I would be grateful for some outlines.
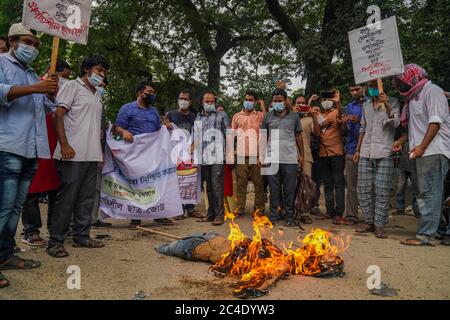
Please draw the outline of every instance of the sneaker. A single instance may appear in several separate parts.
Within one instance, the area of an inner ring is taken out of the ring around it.
[[[47,241],[46,241],[37,233],[33,233],[35,234],[28,235],[23,237],[22,239],[22,243],[24,243],[32,247],[43,247],[47,245]]]
[[[95,221],[92,225],[92,227],[97,228],[108,228],[112,227],[112,224],[110,223],[106,223],[102,221],[99,219]]]

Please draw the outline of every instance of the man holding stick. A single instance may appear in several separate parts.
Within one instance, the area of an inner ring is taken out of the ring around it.
[[[14,257],[15,235],[19,219],[20,209],[24,202],[33,176],[37,168],[37,158],[50,158],[45,118],[45,108],[52,109],[56,107],[54,100],[58,85],[57,77],[53,76],[41,82],[31,65],[38,55],[39,40],[36,35],[19,23],[11,26],[8,36],[8,40],[11,48],[9,52],[0,56],[0,270],[16,270],[38,268],[41,262]],[[0,288],[10,285],[9,281],[0,272]]]

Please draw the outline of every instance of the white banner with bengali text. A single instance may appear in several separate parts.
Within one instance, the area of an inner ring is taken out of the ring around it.
[[[104,214],[110,217],[120,219],[154,219],[178,216],[182,214],[182,203],[180,195],[179,180],[176,167],[171,158],[172,144],[170,132],[163,126],[158,132],[134,136],[134,143],[128,143],[121,140],[117,142],[108,132],[105,156],[105,162],[102,174],[100,208]]]

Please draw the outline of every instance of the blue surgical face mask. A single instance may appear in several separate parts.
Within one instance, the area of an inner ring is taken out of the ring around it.
[[[205,111],[209,113],[217,111],[216,110],[215,104],[204,104],[203,106]]]
[[[88,78],[88,79],[92,85],[92,86],[97,87],[101,85],[104,79],[103,77],[93,72]]]
[[[105,93],[105,89],[102,87],[96,87],[96,89],[102,98],[104,97]]]
[[[248,101],[244,101],[243,105],[245,110],[250,111],[254,109],[254,102]]]
[[[284,110],[285,108],[285,106],[284,102],[276,102],[276,103],[274,102],[272,106],[273,106],[273,110],[277,111],[275,112],[280,112]]]
[[[368,89],[368,93],[370,96],[375,98],[379,96],[379,90],[376,88],[369,87]]]
[[[16,58],[21,62],[25,64],[31,64],[37,57],[39,53],[39,52],[35,47],[28,45],[19,42],[18,47],[14,52]]]

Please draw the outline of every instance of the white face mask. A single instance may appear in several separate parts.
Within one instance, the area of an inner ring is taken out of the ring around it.
[[[329,100],[324,101],[322,103],[322,107],[324,110],[328,110],[332,108],[334,106],[334,102]]]
[[[189,108],[190,104],[190,102],[186,100],[183,100],[179,99],[178,101],[178,105],[181,110],[187,110]]]

